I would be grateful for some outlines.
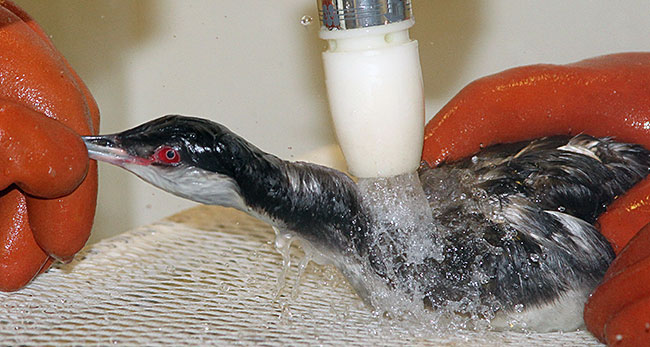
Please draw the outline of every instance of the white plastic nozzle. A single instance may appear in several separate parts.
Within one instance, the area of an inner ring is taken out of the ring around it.
[[[338,1],[318,0],[322,8],[320,37],[328,41],[328,48],[323,54],[323,59],[330,107],[337,136],[351,173],[358,177],[387,177],[415,171],[420,164],[423,138],[424,118],[423,87],[417,41],[410,39],[408,30],[414,23],[411,11],[410,1],[394,0]],[[350,5],[342,11],[333,7],[333,3]],[[366,7],[356,10],[349,6],[358,6],[363,3]]]

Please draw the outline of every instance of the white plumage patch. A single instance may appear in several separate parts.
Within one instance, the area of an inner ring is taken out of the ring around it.
[[[519,311],[498,314],[490,323],[493,328],[499,330],[518,330],[543,332],[562,331],[570,331],[578,329],[584,326],[583,319],[583,309],[587,298],[585,293],[582,291],[571,290],[564,293],[555,300],[539,306],[527,307],[523,306]]]
[[[600,162],[602,160],[597,156],[593,150],[599,143],[597,139],[587,140],[581,139],[577,137],[574,137],[565,145],[557,148],[558,150],[570,152],[590,157]]]
[[[236,208],[245,211],[247,208],[241,196],[239,187],[235,181],[230,177],[195,167],[182,165],[179,167],[170,167],[151,165],[145,165],[129,164],[127,163],[122,166],[132,172],[147,182],[159,188],[181,197],[204,204],[217,205]]]
[[[580,248],[585,251],[590,251],[598,247],[594,242],[594,237],[589,237],[585,230],[591,228],[593,226],[583,220],[568,214],[556,211],[549,211],[547,210],[543,212],[551,215],[564,226],[571,240]]]

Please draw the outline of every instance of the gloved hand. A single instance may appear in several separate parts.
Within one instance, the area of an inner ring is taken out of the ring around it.
[[[88,239],[94,216],[97,191],[97,163],[88,159],[85,146],[78,135],[97,134],[99,122],[99,110],[88,89],[53,45],[43,31],[25,12],[9,1],[0,1],[0,161],[0,259],[0,291],[18,290],[40,272],[46,270],[53,260],[70,260]]]
[[[594,58],[567,65],[534,65],[510,69],[472,82],[457,94],[426,126],[423,159],[433,165],[470,156],[482,147],[500,143],[513,142],[553,135],[584,133],[600,137],[611,136],[620,141],[640,144],[650,150],[650,53],[623,53]],[[585,319],[588,328],[603,342],[616,343],[650,340],[650,328],[638,320],[640,312],[650,318],[650,296],[638,297],[625,296],[635,288],[650,283],[650,263],[644,267],[646,271],[634,270],[628,262],[617,258],[613,264],[618,264],[615,275],[608,273],[612,280],[626,272],[628,265],[637,276],[626,276],[626,281],[617,280],[615,286],[604,284],[596,290],[594,296],[586,306]],[[616,200],[599,219],[600,231],[610,241],[617,255],[643,226],[650,222],[650,178],[646,178],[623,196]],[[634,239],[628,246],[635,248],[631,243],[650,244],[650,231]],[[606,333],[607,338],[620,336],[622,340],[606,340],[605,332],[608,321],[616,321]],[[608,302],[618,302],[621,306],[604,306]],[[623,333],[618,331],[622,327],[630,327]],[[627,305],[624,313],[623,304]]]

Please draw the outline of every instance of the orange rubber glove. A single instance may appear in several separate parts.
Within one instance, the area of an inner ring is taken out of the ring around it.
[[[606,273],[602,283],[594,292],[586,304],[584,316],[585,322],[592,333],[601,341],[610,345],[623,346],[646,346],[650,344],[650,224],[640,230],[636,235],[617,256]]]
[[[567,65],[537,65],[514,68],[472,82],[457,94],[426,126],[423,159],[433,165],[470,156],[482,147],[499,143],[514,142],[552,135],[584,133],[599,137],[611,136],[620,141],[640,144],[650,150],[650,53],[625,53],[598,57]],[[630,241],[642,227],[650,222],[650,178],[647,178],[613,203],[599,219],[600,230],[610,242],[617,254],[627,245],[627,249],[614,262],[604,282],[595,292],[585,308],[585,321],[589,330],[603,342],[618,345],[627,341],[629,346],[641,341],[650,346],[650,296],[638,295],[639,291],[650,294],[650,251],[639,256],[643,261],[636,259],[639,250],[650,244],[650,231],[642,233]]]
[[[99,122],[99,110],[88,89],[53,45],[40,27],[23,11],[10,1],[0,1],[0,159],[2,163],[0,170],[0,271],[0,291],[15,291],[25,285],[41,271],[47,270],[53,259],[70,260],[80,250],[88,239],[95,212],[97,189],[97,164],[88,160],[86,149],[78,134],[97,134]]]

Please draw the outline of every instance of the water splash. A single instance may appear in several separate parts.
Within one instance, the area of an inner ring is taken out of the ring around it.
[[[379,237],[390,235],[395,239],[401,240],[406,251],[407,263],[421,263],[425,258],[432,258],[438,261],[443,261],[443,247],[439,240],[431,238],[431,231],[436,228],[426,196],[423,190],[417,173],[410,173],[391,177],[367,178],[359,179],[358,185],[365,205],[370,211],[373,221],[373,234]]]
[[[294,236],[291,232],[284,230],[274,226],[273,229],[275,232],[276,237],[275,240],[275,247],[277,251],[281,254],[282,258],[282,269],[280,274],[277,279],[275,291],[275,301],[279,298],[283,290],[286,285],[286,279],[291,266],[291,259],[290,250],[291,246]]]
[[[312,17],[308,15],[303,15],[300,20],[300,24],[306,27],[307,26],[309,26],[313,21],[313,17]]]
[[[308,261],[313,259],[320,264],[333,264],[340,270],[357,293],[373,310],[378,317],[388,317],[419,329],[424,329],[435,334],[445,334],[462,329],[485,329],[501,308],[498,303],[482,296],[482,287],[492,279],[481,267],[484,256],[501,254],[503,250],[487,243],[480,233],[467,238],[467,244],[458,245],[454,238],[460,231],[455,228],[481,229],[475,220],[459,220],[455,223],[442,223],[437,218],[446,216],[444,206],[473,199],[482,200],[484,193],[458,188],[467,179],[464,172],[447,172],[439,169],[437,176],[427,176],[426,187],[435,185],[437,189],[424,191],[417,172],[386,178],[360,178],[357,183],[363,206],[370,217],[371,224],[364,241],[365,248],[360,250],[358,254],[342,254],[315,247],[305,240],[298,238],[306,256],[298,267],[299,276],[294,287],[295,292]],[[278,293],[285,285],[285,277],[289,268],[289,240],[298,236],[287,231],[276,229],[276,247],[283,256],[283,270],[278,282]],[[485,250],[467,259],[457,259],[459,254],[464,254],[463,246]],[[455,181],[438,175],[454,175]],[[463,264],[460,268],[455,267],[459,262]]]

